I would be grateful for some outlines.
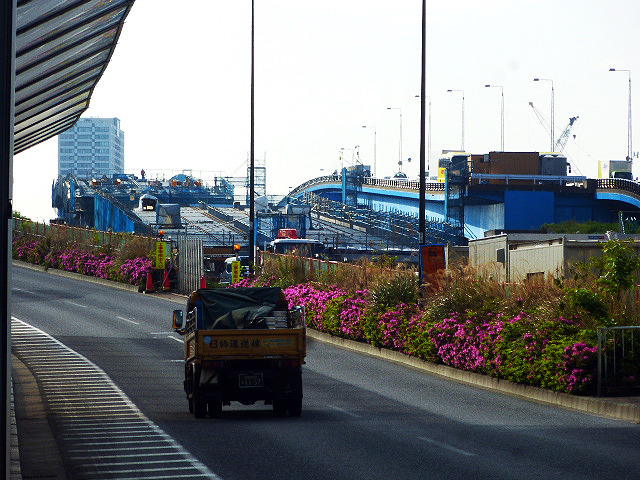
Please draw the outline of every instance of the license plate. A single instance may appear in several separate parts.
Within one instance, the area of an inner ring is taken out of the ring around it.
[[[263,386],[263,374],[239,374],[239,388],[254,388]]]

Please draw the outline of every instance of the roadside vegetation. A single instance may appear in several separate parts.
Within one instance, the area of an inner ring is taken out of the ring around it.
[[[37,235],[29,234],[14,234],[12,256],[15,259],[43,266],[47,268],[54,268],[129,284],[138,285],[146,279],[147,273],[152,270],[149,242],[144,238],[131,235],[125,239],[123,246],[117,250],[112,245],[90,245],[82,244],[72,241],[64,233],[58,232],[58,234]]]
[[[456,267],[420,286],[415,270],[398,264],[393,257],[383,257],[355,265],[312,263],[290,255],[264,255],[263,265],[253,278],[246,279],[236,286],[282,286],[291,306],[305,305],[309,327],[329,334],[397,351],[429,361],[516,382],[574,394],[592,394],[596,388],[598,327],[637,326],[640,312],[636,273],[640,267],[640,261],[629,241],[613,240],[604,243],[601,257],[593,258],[587,263],[575,265],[565,278],[537,280],[519,284],[502,284],[484,272],[463,266]],[[147,239],[129,236],[121,247],[79,244],[62,235],[36,235],[20,233],[13,237],[13,258],[36,264],[138,285],[152,268],[151,249]],[[622,387],[640,389],[640,337],[627,348],[614,381]]]
[[[293,256],[269,256],[255,278],[242,281],[243,286],[282,286],[291,305],[306,305],[308,326],[329,334],[394,350],[426,360],[515,382],[573,394],[590,394],[595,392],[597,376],[597,328],[639,325],[636,276],[640,261],[629,242],[614,240],[604,243],[602,257],[575,266],[566,278],[511,284],[500,283],[480,271],[467,267],[458,267],[420,287],[413,269],[389,269],[378,264],[366,263],[353,267],[341,266],[328,272],[312,272]],[[640,340],[631,348],[627,348],[625,361],[616,381],[621,385],[640,387]]]

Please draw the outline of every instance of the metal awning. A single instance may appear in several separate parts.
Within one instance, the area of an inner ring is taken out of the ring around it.
[[[135,0],[18,0],[17,5],[14,152],[18,153],[50,138],[73,126],[83,112],[88,108],[91,94],[111,58],[126,17]]]

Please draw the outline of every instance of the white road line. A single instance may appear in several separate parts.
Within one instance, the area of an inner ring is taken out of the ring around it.
[[[153,335],[165,335],[172,334],[175,332],[171,331],[166,331],[162,332],[151,332],[148,334]]]
[[[32,295],[36,295],[36,293],[29,290],[13,287],[12,289],[13,291],[17,291],[27,293]]]
[[[173,336],[167,336],[167,338],[174,340],[178,342],[183,343],[183,339],[182,338],[178,338]]]
[[[360,418],[360,415],[354,413],[336,406],[330,405],[329,406],[330,408],[339,412],[347,415],[352,417],[353,418]]]
[[[12,345],[17,354],[33,372],[36,378],[43,377],[43,394],[59,431],[60,449],[75,456],[77,467],[83,471],[84,478],[129,480],[140,477],[140,473],[146,474],[145,478],[162,478],[173,479],[182,478],[220,480],[206,466],[192,456],[171,437],[147,418],[99,367],[44,332],[12,316]],[[70,367],[70,372],[65,372],[59,367],[64,364],[70,352],[95,370],[90,372],[83,368],[84,381],[74,375],[68,375],[77,367]],[[91,403],[98,391],[97,384],[109,390],[104,399]],[[42,351],[46,351],[50,357],[48,362],[41,360]],[[114,460],[105,464],[101,457],[106,454]],[[125,459],[119,457],[123,452],[130,456]],[[73,392],[78,396],[74,399],[68,395]],[[91,415],[87,415],[87,409],[91,409]],[[83,400],[90,404],[84,405]]]
[[[132,324],[139,325],[139,322],[134,321],[120,316],[116,316],[116,318],[130,323]]]
[[[466,456],[475,456],[475,453],[468,452],[446,444],[442,443],[426,437],[417,437],[418,439],[426,442],[446,450]]]
[[[80,304],[67,300],[61,300],[65,303],[75,306],[83,308],[87,308],[87,306],[85,305]]]

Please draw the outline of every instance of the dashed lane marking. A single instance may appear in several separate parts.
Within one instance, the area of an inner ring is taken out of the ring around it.
[[[426,442],[451,452],[466,456],[475,456],[476,454],[463,450],[441,442],[436,441],[432,439],[425,437],[418,437],[418,439]]]
[[[87,305],[80,304],[72,301],[66,300],[61,300],[65,303],[78,307],[84,308],[88,308]]]
[[[120,316],[116,316],[116,318],[121,320],[135,325],[139,325],[139,322],[134,321],[130,319]]]

